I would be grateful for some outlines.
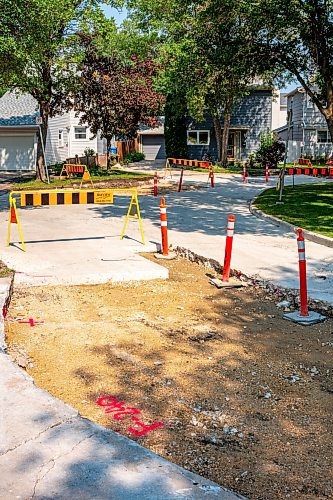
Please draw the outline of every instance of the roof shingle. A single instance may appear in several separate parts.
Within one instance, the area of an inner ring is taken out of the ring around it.
[[[37,101],[29,94],[17,94],[13,92],[6,92],[0,99],[0,126],[36,126],[36,117],[39,116],[38,105]]]

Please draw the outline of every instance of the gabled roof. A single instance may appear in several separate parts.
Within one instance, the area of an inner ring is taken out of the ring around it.
[[[294,89],[285,95],[288,97],[290,97],[298,93],[303,93],[305,92],[303,88],[304,87],[298,87]]]
[[[6,92],[0,99],[0,127],[4,127],[9,126],[9,127],[22,126],[36,126],[36,117],[39,116],[38,105],[37,101],[29,94],[17,94],[13,92]]]

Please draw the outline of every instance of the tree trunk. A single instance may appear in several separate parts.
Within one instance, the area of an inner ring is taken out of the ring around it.
[[[227,163],[227,156],[228,142],[230,125],[231,117],[231,110],[229,106],[226,106],[224,113],[224,122],[222,138],[221,155],[221,159],[222,165],[226,165]]]
[[[213,122],[217,147],[217,157],[218,161],[221,161],[222,155],[221,157],[222,151],[222,129],[220,120],[219,116],[213,115]]]
[[[111,144],[111,138],[109,137],[106,138],[107,144],[107,173],[110,173],[111,167],[111,156],[110,152]]]
[[[46,183],[47,179],[46,174],[44,153],[45,151],[47,136],[48,125],[49,113],[49,103],[43,102],[39,102],[40,115],[42,119],[42,123],[39,127],[38,133],[37,150],[36,173],[36,178]]]
[[[326,109],[324,115],[326,120],[330,135],[332,143],[333,143],[333,102],[330,106],[329,104]]]

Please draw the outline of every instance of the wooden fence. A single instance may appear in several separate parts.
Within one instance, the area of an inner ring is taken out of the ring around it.
[[[117,149],[117,153],[120,161],[122,161],[126,155],[127,154],[131,152],[138,152],[139,150],[139,146],[138,141],[139,140],[135,139],[134,140],[126,141],[117,141],[116,143]]]
[[[131,152],[138,152],[139,148],[138,139],[127,141],[118,141],[116,142],[118,161],[122,161],[126,155]],[[88,157],[88,166],[94,165],[92,166],[98,165],[102,167],[107,167],[107,154],[98,154],[98,153],[94,156]],[[80,156],[76,155],[75,157],[66,159],[66,163],[75,164],[82,164],[87,165],[87,156]]]
[[[94,156],[87,157],[85,156],[80,156],[80,158],[77,154],[75,157],[66,159],[66,163],[73,164],[82,164],[90,166],[96,166],[98,165],[102,167],[106,167],[107,165],[107,155],[103,154],[98,154],[98,153]]]

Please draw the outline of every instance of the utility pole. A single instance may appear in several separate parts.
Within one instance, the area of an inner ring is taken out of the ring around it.
[[[291,99],[291,103],[290,108],[288,111],[288,116],[287,120],[288,126],[287,134],[286,145],[284,160],[283,166],[281,171],[279,175],[280,175],[279,184],[279,202],[277,203],[283,203],[282,200],[284,184],[284,180],[287,160],[289,143],[290,134],[292,119],[292,111],[293,99]]]

